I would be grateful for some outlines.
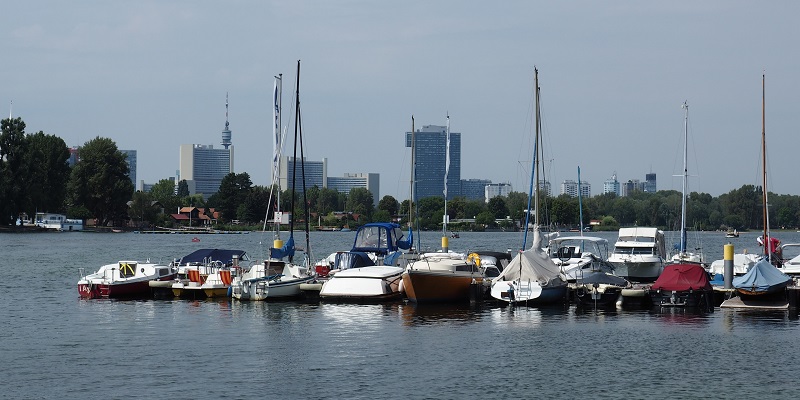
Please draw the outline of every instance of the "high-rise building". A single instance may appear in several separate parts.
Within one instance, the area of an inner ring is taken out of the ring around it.
[[[379,174],[375,173],[346,173],[341,177],[327,177],[327,188],[332,189],[345,194],[349,193],[351,189],[358,188],[364,188],[370,191],[373,197],[373,205],[377,206],[380,199],[379,184]]]
[[[618,182],[616,172],[610,178],[604,181],[603,190],[603,194],[612,193],[617,196],[621,196],[621,190],[619,180]]]
[[[590,197],[591,192],[591,188],[590,184],[586,181],[582,180],[579,186],[576,181],[572,180],[564,180],[561,185],[560,194],[565,194],[571,197],[577,197],[580,189],[581,197],[586,198]]]
[[[544,180],[539,180],[538,184],[538,188],[541,196],[548,197],[552,194],[550,181]]]
[[[119,150],[126,155],[126,160],[128,164],[129,168],[129,176],[135,188],[136,183],[137,183],[136,179],[137,163],[137,150]]]
[[[413,132],[416,170],[415,184],[416,192],[415,196],[419,199],[427,197],[444,196],[447,150],[447,126],[426,125]],[[449,158],[450,164],[447,170],[447,198],[451,199],[461,194],[460,184],[461,180],[461,134],[456,132],[450,132]],[[412,132],[406,132],[405,139],[405,147],[412,147]]]
[[[491,198],[501,196],[507,196],[511,193],[512,189],[511,184],[507,183],[499,183],[495,184],[492,183],[485,185],[484,200],[487,204]]]
[[[622,185],[622,196],[627,196],[631,195],[635,191],[645,191],[645,184],[637,179],[632,179],[634,180],[629,180]]]
[[[491,180],[481,179],[461,179],[461,196],[462,196],[469,200],[474,200],[485,199],[485,190],[486,186],[492,184]]]
[[[229,128],[227,93],[226,96],[225,128],[222,132],[222,144],[225,149],[214,149],[212,145],[190,144],[184,144],[180,146],[179,161],[180,170],[178,180],[186,180],[190,194],[202,194],[205,199],[217,192],[224,177],[234,171],[234,147],[231,142],[231,132]]]
[[[327,157],[320,161],[311,161],[304,158],[303,164],[298,162],[295,169],[295,158],[290,156],[282,156],[280,162],[280,167],[279,183],[282,190],[292,189],[291,181],[296,175],[297,179],[294,182],[295,193],[303,193],[303,170],[305,177],[305,187],[309,189],[316,185],[319,189],[328,187],[327,166]]]
[[[654,193],[657,191],[656,178],[656,174],[654,173],[647,173],[645,178],[645,182],[644,191],[650,193]]]

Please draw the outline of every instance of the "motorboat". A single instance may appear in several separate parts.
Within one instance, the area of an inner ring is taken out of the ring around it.
[[[350,251],[333,253],[317,266],[327,269],[322,276],[328,275],[319,292],[320,299],[352,301],[382,301],[400,298],[402,294],[402,275],[405,270],[406,261],[403,250],[411,248],[411,230],[408,240],[403,240],[404,233],[397,223],[375,222],[363,225],[357,229],[353,245]]]
[[[80,297],[85,299],[104,298],[143,298],[152,296],[149,281],[171,281],[176,277],[177,269],[172,266],[147,262],[131,261],[117,261],[119,262],[103,265],[96,272],[85,276],[82,267],[80,271],[82,276],[77,283],[77,289]]]
[[[548,253],[555,264],[560,267],[568,282],[575,282],[579,279],[586,273],[601,271],[607,273],[614,274],[614,266],[607,261],[609,254],[609,248],[608,241],[604,238],[589,236],[564,236],[550,239],[548,247]]]
[[[474,295],[479,295],[480,290],[483,286],[485,275],[484,270],[481,265],[481,257],[476,253],[465,254],[449,252],[422,253],[417,260],[410,262],[402,277],[403,288],[407,297],[410,301],[419,303],[432,302],[451,302],[468,301],[470,297],[470,289],[474,284],[479,292]]]
[[[599,308],[604,307],[615,306],[621,299],[622,291],[631,287],[631,283],[623,278],[602,270],[591,270],[582,272],[574,284],[574,293],[577,306]]]
[[[228,297],[233,276],[237,275],[240,270],[248,265],[249,259],[244,250],[221,249],[199,249],[175,261],[173,265],[177,267],[177,277],[168,287],[174,297],[197,299],[220,297]],[[150,287],[163,287],[163,282],[154,283]]]
[[[631,281],[642,282],[652,282],[656,280],[663,270],[666,257],[665,240],[663,231],[652,227],[619,228],[618,239],[614,246],[614,250],[607,260],[615,267],[615,274]]]
[[[727,238],[737,238],[739,237],[739,233],[738,230],[734,229],[728,229],[725,236]]]
[[[694,307],[708,311],[713,310],[713,289],[707,271],[698,263],[677,263],[667,265],[659,277],[648,290],[648,295],[653,306],[672,307]]]
[[[742,253],[737,253],[733,254],[733,272],[734,276],[741,276],[747,273],[763,256],[762,254],[744,252]],[[721,259],[712,262],[708,267],[708,271],[712,278],[716,277],[717,275],[724,276],[724,268],[725,260]]]

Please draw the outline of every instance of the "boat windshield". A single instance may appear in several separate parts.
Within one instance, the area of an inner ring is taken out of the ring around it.
[[[363,227],[358,233],[354,247],[359,248],[379,248],[386,249],[388,245],[387,231],[381,227],[375,226],[371,227]]]
[[[653,248],[649,247],[617,247],[614,249],[614,253],[619,254],[647,255],[652,255],[654,250]]]

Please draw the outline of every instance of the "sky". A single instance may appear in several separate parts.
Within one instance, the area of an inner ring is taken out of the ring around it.
[[[380,174],[380,197],[389,194],[400,200],[409,198],[410,150],[404,147],[404,134],[412,125],[444,125],[449,114],[451,131],[462,133],[462,179],[488,179],[496,183],[511,183],[515,191],[527,192],[531,166],[534,68],[539,70],[545,175],[556,193],[562,180],[577,180],[577,167],[595,195],[614,173],[622,183],[657,173],[658,189],[681,190],[683,169],[684,101],[688,102],[688,188],[717,196],[746,185],[761,185],[762,74],[766,75],[766,128],[768,189],[779,194],[800,194],[796,173],[800,113],[791,110],[800,104],[799,2],[785,1],[498,1],[275,1],[257,0],[221,1],[29,1],[6,3],[0,16],[0,103],[0,116],[22,117],[28,134],[40,131],[63,138],[68,146],[79,146],[98,136],[112,138],[120,149],[138,150],[137,179],[151,184],[177,174],[180,144],[220,144],[227,97],[236,173],[247,172],[255,185],[271,184],[273,76],[283,74],[284,123],[293,135],[292,110],[297,60],[301,60],[300,93],[305,153],[310,160],[328,159],[328,176],[362,172]]]

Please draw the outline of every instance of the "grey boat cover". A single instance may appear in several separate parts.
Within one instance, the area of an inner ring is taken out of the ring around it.
[[[565,281],[560,273],[560,269],[552,260],[547,253],[542,247],[542,238],[538,226],[534,226],[534,230],[533,243],[530,249],[524,251],[520,251],[502,271],[499,276],[493,278],[493,282],[522,280],[523,281],[537,281],[542,287],[546,286],[550,283],[557,284],[561,284]]]

